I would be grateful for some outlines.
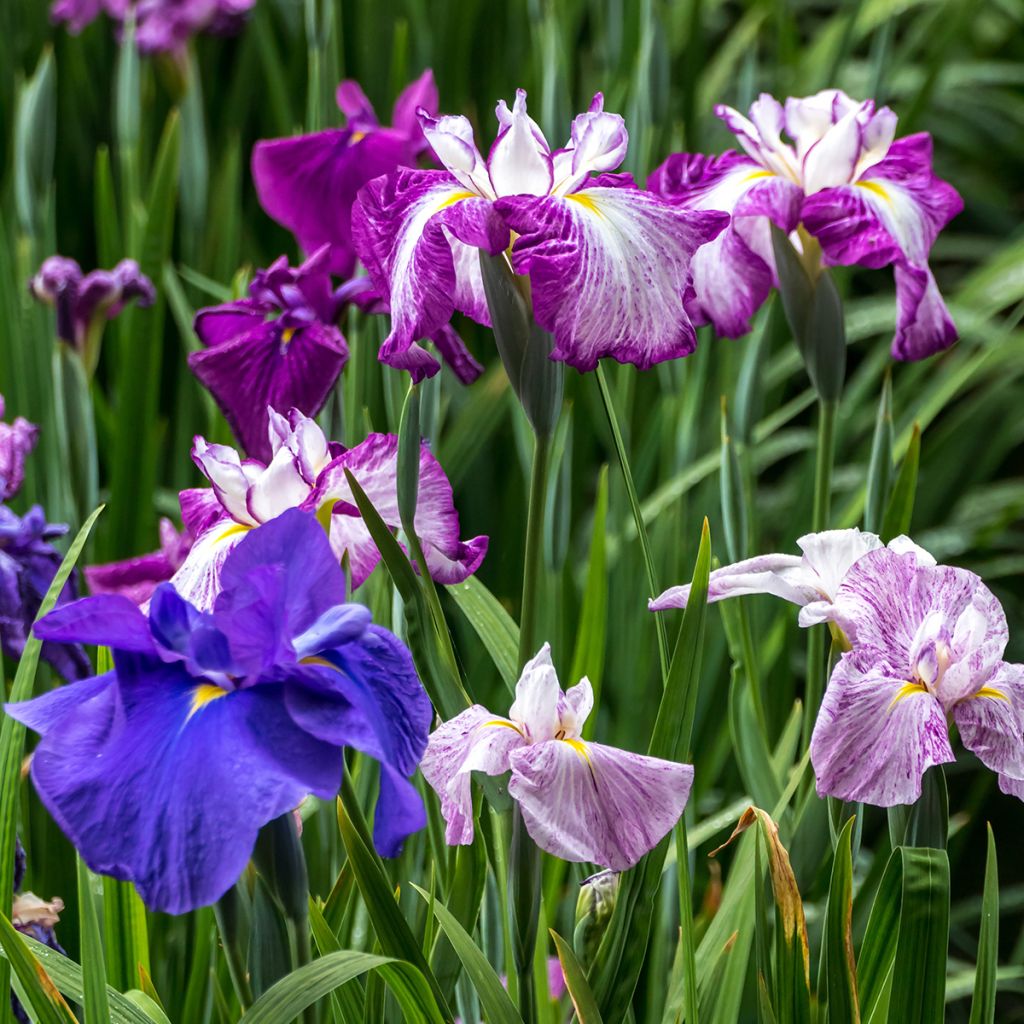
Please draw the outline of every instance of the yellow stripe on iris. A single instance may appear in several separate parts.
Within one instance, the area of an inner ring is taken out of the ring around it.
[[[190,718],[207,705],[228,695],[229,691],[213,684],[205,683],[193,688],[190,708],[188,717]]]

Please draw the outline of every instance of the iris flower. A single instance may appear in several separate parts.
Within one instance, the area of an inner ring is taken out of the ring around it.
[[[54,0],[49,11],[53,22],[67,22],[70,32],[77,34],[104,12],[121,26],[131,11],[136,22],[136,43],[140,51],[146,53],[173,53],[183,49],[192,36],[201,33],[228,35],[238,32],[257,0]]]
[[[106,645],[113,651],[113,670],[22,703],[6,705],[9,714],[43,736],[32,756],[31,776],[42,801],[94,871],[133,882],[150,908],[180,914],[218,900],[243,872],[261,827],[298,806],[307,794],[333,799],[341,780],[344,746],[352,746],[380,762],[380,793],[374,825],[374,841],[383,855],[396,856],[405,837],[425,824],[422,800],[409,780],[425,747],[432,711],[404,646],[389,632],[371,624],[367,608],[344,603],[346,581],[314,516],[292,509],[246,537],[223,566],[223,589],[211,613],[199,611],[166,583],[155,590],[147,615],[125,597],[110,595],[88,598],[51,613],[36,626],[46,639]]]
[[[270,461],[267,408],[298,408],[311,417],[320,411],[348,359],[349,350],[337,323],[349,294],[345,289],[335,290],[328,269],[328,250],[324,245],[298,268],[291,268],[283,255],[268,268],[257,272],[246,298],[198,311],[193,327],[206,348],[189,356],[189,366],[203,385],[212,393],[244,450],[253,457]]]
[[[933,174],[931,136],[921,133],[895,139],[897,116],[887,107],[877,108],[872,100],[857,102],[839,90],[826,90],[807,98],[788,98],[784,106],[765,93],[751,106],[748,118],[726,105],[715,109],[745,152],[730,151],[718,157],[682,153],[673,155],[652,174],[649,185],[656,192],[698,210],[724,210],[733,215],[730,227],[696,255],[692,266],[695,297],[688,307],[699,323],[712,323],[720,336],[737,337],[750,331],[750,318],[766,298],[776,279],[769,224],[793,234],[809,265],[858,265],[871,268],[894,267],[898,316],[891,354],[902,361],[924,358],[953,344],[957,334],[928,264],[928,254],[940,230],[963,208],[958,192]]]
[[[731,597],[754,594],[770,594],[800,606],[799,625],[806,627],[823,622],[837,622],[842,629],[847,625],[834,602],[841,585],[854,565],[866,554],[886,546],[877,535],[854,528],[819,532],[802,536],[797,543],[803,555],[773,554],[758,556],[714,570],[709,576],[708,603]],[[648,604],[650,610],[657,611],[673,608],[685,608],[691,586],[687,584],[668,589]],[[907,537],[901,536],[889,541],[888,548],[899,553],[912,552],[920,564],[934,566],[935,559]]]
[[[85,567],[84,574],[89,591],[93,594],[122,594],[140,606],[148,601],[159,583],[169,581],[184,562],[193,542],[193,537],[187,529],[179,531],[167,517],[160,519],[159,529],[160,549],[154,552],[117,562]]]
[[[336,90],[336,101],[347,119],[347,126],[293,137],[259,141],[252,152],[252,175],[263,210],[294,234],[303,250],[309,253],[329,244],[328,269],[346,279],[355,271],[355,254],[351,237],[351,210],[358,192],[367,182],[402,165],[414,166],[427,144],[415,115],[419,107],[436,114],[438,96],[431,69],[427,69],[400,94],[394,106],[391,127],[381,126],[367,97],[355,80],[343,81]]]
[[[38,300],[55,308],[58,337],[81,353],[85,352],[93,335],[101,330],[106,321],[115,318],[129,301],[136,300],[140,306],[152,305],[156,294],[152,282],[141,271],[137,262],[131,259],[122,260],[111,270],[95,270],[83,275],[80,265],[72,259],[56,255],[46,258],[29,284],[30,293]]]
[[[954,761],[948,723],[955,724],[964,745],[999,776],[1000,789],[1024,799],[1024,667],[1002,661],[1008,635],[1006,618],[998,601],[977,575],[959,568],[922,564],[913,553],[880,548],[857,560],[839,587],[836,598],[853,636],[853,649],[843,655],[832,674],[813,733],[810,752],[819,794],[884,806],[914,802],[921,795],[921,779],[928,766]]]
[[[203,610],[211,608],[218,592],[222,565],[230,552],[250,530],[294,506],[310,510],[328,519],[331,545],[338,562],[346,560],[354,589],[363,583],[381,558],[380,554],[355,505],[344,471],[351,471],[387,525],[396,531],[400,526],[397,498],[397,436],[373,433],[352,449],[329,443],[315,422],[293,409],[287,418],[269,409],[271,459],[268,465],[249,459],[243,461],[235,450],[197,438],[191,455],[212,486],[180,493],[183,522],[197,540],[171,581],[186,598]],[[420,474],[415,526],[431,576],[442,583],[460,583],[479,568],[487,549],[487,536],[462,542],[451,487],[439,463],[424,444],[421,449]]]
[[[416,379],[437,369],[433,358],[416,343],[447,323],[456,309],[486,326],[489,320],[476,249],[495,255],[508,249],[513,271],[529,277],[535,320],[555,337],[552,357],[582,370],[592,370],[603,355],[642,367],[690,353],[695,345],[694,331],[684,307],[693,252],[729,222],[723,213],[688,210],[679,202],[639,189],[628,175],[610,175],[625,157],[628,137],[622,117],[604,111],[601,93],[574,121],[567,146],[553,152],[527,111],[525,91],[519,90],[512,110],[502,101],[497,105],[498,135],[485,162],[475,144],[472,127],[466,117],[419,114],[425,135],[444,170],[399,169],[366,185],[353,212],[353,233],[358,254],[391,309],[392,329],[380,351],[381,361],[411,372]]]
[[[38,436],[38,428],[23,417],[17,417],[10,423],[3,422],[5,411],[4,397],[0,394],[0,501],[7,501],[19,491],[24,479],[24,468],[26,459],[35,446]]]
[[[639,755],[581,739],[582,728],[593,707],[592,687],[586,678],[566,692],[561,690],[547,645],[525,667],[516,687],[516,699],[505,719],[476,704],[432,732],[419,769],[440,798],[442,813],[447,823],[446,840],[451,846],[473,842],[474,828],[470,784],[472,771],[494,776],[511,771],[508,792],[519,804],[528,832],[539,848],[568,861],[589,862],[620,871],[633,865],[668,833],[683,812],[692,784],[693,767]]]

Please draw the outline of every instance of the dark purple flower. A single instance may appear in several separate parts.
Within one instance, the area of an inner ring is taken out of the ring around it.
[[[147,602],[158,584],[169,580],[184,562],[194,541],[192,534],[186,529],[179,531],[169,519],[162,517],[159,529],[160,549],[154,552],[118,562],[85,567],[84,574],[89,591],[93,594],[121,594],[141,606]]]
[[[155,289],[150,280],[141,271],[137,262],[131,259],[121,260],[111,271],[96,270],[84,275],[76,260],[56,255],[46,259],[29,283],[30,292],[38,300],[54,307],[56,311],[58,337],[80,352],[85,352],[92,332],[100,328],[104,322],[117,316],[129,301],[137,299],[140,306],[150,306],[155,299]]]
[[[284,256],[257,274],[250,287],[248,298],[200,310],[195,319],[195,331],[207,349],[189,355],[189,366],[200,381],[213,395],[242,446],[250,456],[270,462],[267,408],[296,408],[311,417],[323,407],[349,356],[346,342],[336,324],[348,291],[335,292],[327,268],[327,246],[322,247],[298,268],[291,268]]]
[[[122,595],[89,597],[52,613],[36,626],[47,639],[102,644],[113,649],[114,670],[7,708],[8,713],[43,736],[32,757],[31,777],[43,802],[94,871],[134,882],[150,908],[180,914],[216,901],[242,874],[261,827],[296,807],[309,794],[332,800],[340,784],[344,745],[357,749],[380,762],[380,791],[374,826],[374,842],[384,856],[398,855],[404,838],[426,824],[423,804],[410,779],[425,748],[433,712],[404,645],[389,632],[372,624],[367,608],[345,602],[345,579],[315,516],[294,509],[248,534],[224,563],[221,592],[211,613],[199,612],[166,583],[155,590],[147,616]]]
[[[21,518],[4,504],[0,503],[0,647],[5,655],[14,659],[20,658],[42,601],[62,560],[62,556],[49,541],[66,533],[67,526],[47,523],[41,506],[35,505]],[[66,680],[79,680],[91,671],[91,665],[83,649],[75,644],[43,642],[41,654]],[[74,599],[76,595],[75,577],[71,577],[58,599],[58,607]]]
[[[238,32],[257,0],[55,0],[50,9],[51,21],[67,22],[69,30],[76,34],[104,12],[122,27],[130,11],[134,12],[137,46],[143,53],[162,53],[180,51],[194,35],[201,33],[228,35]]]
[[[437,112],[438,96],[431,69],[427,70],[401,93],[394,107],[392,128],[382,127],[361,88],[355,81],[344,81],[337,89],[337,102],[349,121],[345,127],[298,136],[257,142],[252,154],[252,174],[263,210],[295,235],[301,247],[309,254],[325,244],[330,246],[330,271],[342,277],[350,277],[355,269],[355,253],[351,236],[351,212],[357,193],[367,182],[402,165],[414,166],[427,144],[415,113],[421,106],[432,114]]]
[[[4,398],[0,394],[0,502],[15,496],[23,483],[25,459],[35,446],[39,428],[22,417],[18,417],[10,424],[3,422],[5,410]]]

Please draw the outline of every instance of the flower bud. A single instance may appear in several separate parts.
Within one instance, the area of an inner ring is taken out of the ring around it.
[[[594,959],[605,931],[616,905],[620,876],[618,872],[606,870],[590,876],[581,883],[576,909],[574,936],[575,952],[583,965],[588,966]]]

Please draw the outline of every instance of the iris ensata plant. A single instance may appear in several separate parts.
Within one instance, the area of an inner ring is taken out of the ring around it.
[[[170,519],[162,517],[159,524],[160,547],[156,551],[139,556],[107,564],[87,566],[83,571],[89,591],[93,594],[120,594],[141,605],[148,601],[159,582],[168,582],[183,564],[195,539],[187,529],[179,530]]]
[[[672,829],[685,808],[693,778],[692,766],[639,755],[582,739],[582,728],[593,707],[593,691],[586,677],[563,693],[546,643],[526,665],[516,686],[516,699],[505,718],[476,704],[433,731],[419,769],[440,798],[442,813],[447,823],[446,840],[451,845],[470,844],[474,836],[471,772],[495,776],[510,772],[508,791],[520,808],[529,835],[540,848],[567,861],[588,862],[619,871],[631,867]]]
[[[96,269],[84,275],[77,261],[56,254],[45,260],[29,283],[29,290],[35,298],[55,309],[57,336],[81,357],[88,376],[92,376],[98,362],[103,329],[107,321],[116,317],[127,303],[134,300],[141,306],[153,305],[156,293],[152,282],[142,273],[137,261],[130,259],[121,260],[112,270]]]
[[[885,806],[914,803],[921,795],[921,778],[928,767],[954,761],[948,724],[955,724],[963,745],[999,776],[1000,789],[1024,799],[1024,667],[1001,660],[1008,640],[1007,620],[998,600],[977,575],[961,568],[922,563],[915,553],[879,548],[864,555],[852,566],[836,592],[835,605],[852,647],[836,665],[822,702],[809,750],[820,794]]]
[[[415,380],[437,370],[434,359],[416,343],[447,324],[456,310],[487,326],[490,320],[477,250],[493,256],[507,251],[514,273],[528,277],[534,320],[555,338],[551,356],[580,370],[593,370],[603,355],[643,367],[689,354],[695,346],[694,331],[684,305],[693,253],[729,223],[725,213],[687,210],[681,202],[638,188],[629,175],[611,174],[625,158],[629,138],[622,117],[604,111],[601,93],[574,121],[567,144],[554,152],[527,111],[525,91],[519,89],[511,111],[503,100],[497,105],[498,134],[485,162],[477,148],[470,122],[463,116],[419,114],[425,137],[445,170],[399,169],[366,185],[353,212],[353,234],[357,252],[391,311],[391,330],[379,353],[382,362],[411,372]]]
[[[926,132],[895,139],[897,115],[887,107],[878,108],[872,100],[857,101],[834,88],[804,98],[788,98],[784,105],[765,93],[751,106],[748,117],[723,104],[715,110],[743,149],[714,157],[686,153],[674,154],[651,175],[651,189],[696,210],[723,210],[732,215],[728,229],[696,254],[693,263],[694,297],[688,308],[697,322],[713,324],[718,334],[734,338],[750,331],[750,319],[778,280],[770,224],[791,236],[809,277],[815,278],[824,266],[894,267],[898,315],[891,353],[899,360],[922,359],[954,343],[957,334],[928,264],[928,254],[940,230],[963,208],[958,192],[932,172],[932,139]]]
[[[32,757],[31,777],[42,801],[94,871],[134,882],[149,907],[177,914],[217,901],[241,876],[262,827],[295,809],[309,794],[329,800],[339,791],[346,745],[380,762],[380,789],[373,841],[383,855],[397,856],[405,837],[424,826],[425,808],[410,779],[426,745],[432,711],[405,647],[388,631],[371,623],[367,608],[345,603],[346,581],[314,515],[291,509],[247,536],[224,563],[221,592],[211,612],[199,611],[167,583],[157,587],[146,614],[124,596],[106,595],[83,599],[51,613],[35,626],[43,639],[105,645],[113,651],[113,670],[5,708],[9,714],[43,736]]]
[[[358,511],[344,472],[352,473],[388,527],[397,530],[401,525],[397,495],[398,437],[388,434],[370,434],[363,442],[349,449],[328,441],[316,422],[293,409],[286,418],[272,409],[268,410],[271,456],[269,464],[241,458],[235,450],[197,438],[191,456],[212,487],[182,491],[180,501],[184,524],[197,540],[171,581],[182,595],[204,611],[212,607],[219,589],[222,570],[230,551],[242,541],[247,532],[296,506],[316,513],[326,524],[337,563],[345,562],[354,589],[363,583],[380,560],[380,553]],[[414,523],[430,576],[443,583],[462,582],[478,568],[486,553],[488,540],[484,535],[462,542],[450,482],[425,443],[420,448],[418,499]]]

